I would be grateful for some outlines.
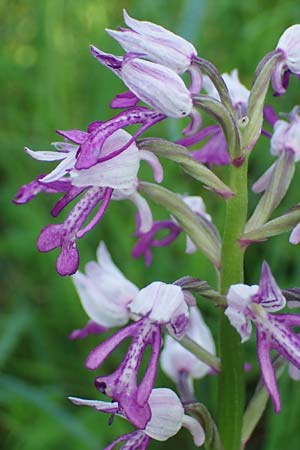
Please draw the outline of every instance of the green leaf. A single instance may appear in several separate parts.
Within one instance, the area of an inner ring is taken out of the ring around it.
[[[225,184],[209,169],[204,165],[194,159],[186,148],[163,139],[157,138],[147,138],[139,141],[139,148],[141,149],[150,151],[159,156],[164,157],[177,163],[182,167],[184,171],[197,180],[205,184],[207,187],[223,197],[228,198],[234,194],[230,188]]]

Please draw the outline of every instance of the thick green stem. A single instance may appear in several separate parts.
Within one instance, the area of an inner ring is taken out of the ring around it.
[[[244,362],[240,336],[230,324],[223,312],[220,321],[220,353],[222,370],[219,379],[219,425],[221,436],[225,450],[240,450],[241,446],[241,435],[244,404],[244,372],[243,368]],[[220,288],[222,294],[226,294],[231,284],[242,283],[244,270],[243,266],[244,258],[244,252],[238,243],[238,239],[243,233],[244,228],[247,216],[247,159],[242,166],[238,168],[231,166],[230,181],[230,187],[237,195],[227,201],[227,205],[225,225],[223,240],[221,267]]]

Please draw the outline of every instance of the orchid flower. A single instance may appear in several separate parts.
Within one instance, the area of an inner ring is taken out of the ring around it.
[[[122,47],[128,53],[138,53],[143,55],[146,59],[166,66],[178,73],[182,73],[188,70],[197,52],[193,45],[181,37],[160,26],[150,22],[136,20],[129,16],[125,9],[123,10],[124,22],[130,29],[122,28],[118,31],[107,29],[108,34],[114,38]]]
[[[276,48],[277,52],[281,53],[281,57],[277,64],[273,73],[272,80],[273,89],[277,95],[281,95],[285,93],[288,85],[289,81],[290,74],[294,74],[300,77],[300,25],[298,24],[290,27],[286,29],[282,35],[279,40]]]
[[[268,265],[264,262],[259,285],[250,286],[243,284],[232,285],[229,290],[227,296],[228,307],[225,312],[231,323],[238,330],[243,342],[247,341],[250,337],[252,328],[251,323],[255,323],[256,329],[258,358],[265,386],[270,395],[273,402],[275,412],[279,412],[281,408],[280,399],[274,368],[271,361],[270,354],[271,350],[275,350],[284,358],[291,363],[298,369],[300,369],[300,336],[292,330],[300,325],[300,315],[296,314],[272,314],[284,308],[286,300],[272,275]]]
[[[87,358],[86,365],[91,371],[98,368],[115,348],[128,337],[132,338],[126,355],[118,368],[111,374],[107,376],[98,376],[95,381],[96,388],[119,403],[126,417],[138,428],[144,428],[152,416],[148,401],[155,380],[161,346],[161,340],[162,326],[166,326],[169,332],[178,338],[183,336],[188,326],[189,320],[188,306],[185,295],[179,286],[167,284],[160,282],[153,282],[138,292],[128,306],[130,311],[138,320],[117,332],[93,350]],[[142,381],[138,382],[138,376],[145,351],[149,345],[151,349],[151,353],[147,368]]]
[[[118,443],[126,441],[126,449],[131,450],[137,449],[141,450],[145,450],[150,442],[150,438],[160,441],[165,441],[177,434],[182,427],[188,428],[193,438],[195,446],[200,447],[205,442],[205,436],[203,428],[197,420],[190,416],[184,413],[184,409],[177,395],[171,389],[163,388],[153,389],[149,397],[149,403],[151,414],[151,418],[143,428],[122,436],[115,440],[111,445],[107,446],[105,450],[112,450]],[[121,416],[119,417],[127,418],[117,402],[110,403],[102,401],[92,400],[87,400],[74,397],[68,397],[75,405],[92,407],[101,412]]]
[[[78,156],[78,147],[68,144],[62,144],[63,152],[56,146],[57,152],[34,152],[27,149],[27,153],[36,159],[45,161],[64,160],[51,172],[46,176],[41,176],[36,180],[21,188],[15,199],[15,203],[24,203],[30,200],[41,191],[48,193],[64,193],[63,197],[58,201],[52,211],[54,218],[71,202],[82,195],[63,223],[47,225],[42,231],[38,239],[38,249],[44,253],[61,246],[61,252],[57,260],[57,272],[62,275],[69,275],[75,273],[79,264],[79,255],[76,244],[76,240],[81,238],[88,232],[100,221],[112,199],[129,199],[137,206],[141,220],[141,229],[145,232],[152,227],[152,215],[148,204],[137,191],[138,180],[137,176],[141,158],[145,160],[153,169],[154,176],[159,183],[162,179],[163,172],[157,157],[151,153],[146,151],[140,152],[133,141],[131,135],[123,130],[119,129],[105,139],[103,144],[102,153],[104,160],[87,169],[81,170],[76,169],[76,163]],[[99,204],[100,207],[90,222],[86,226],[85,223],[94,210]],[[126,146],[126,150],[110,158],[115,149]],[[74,132],[71,133],[74,139]]]
[[[184,134],[191,135],[198,131],[202,123],[201,114],[193,106],[193,101],[192,97],[196,90],[200,90],[200,87],[193,82],[189,90],[185,85],[181,77],[173,70],[163,65],[142,59],[142,55],[134,53],[128,53],[122,58],[104,52],[91,45],[91,53],[101,64],[111,69],[124,83],[128,88],[130,92],[119,95],[112,102],[112,107],[125,107],[137,104],[137,99],[143,101],[154,109],[151,113],[158,115],[158,121],[168,117],[178,118],[191,117],[191,122],[188,127],[183,130]]]

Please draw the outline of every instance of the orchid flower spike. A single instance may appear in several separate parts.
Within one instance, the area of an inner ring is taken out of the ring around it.
[[[56,145],[56,152],[34,152],[28,149],[26,150],[29,155],[36,159],[44,161],[61,161],[57,167],[46,176],[40,176],[32,182],[22,187],[17,194],[15,202],[21,204],[29,201],[40,192],[64,194],[54,207],[51,214],[56,217],[65,207],[81,195],[77,203],[70,212],[64,223],[47,225],[42,231],[38,239],[38,249],[42,252],[47,252],[56,248],[61,247],[61,252],[58,257],[56,267],[59,274],[64,275],[71,275],[77,271],[79,263],[79,254],[77,248],[76,241],[81,238],[94,227],[102,218],[111,200],[129,199],[136,205],[141,221],[141,231],[146,232],[152,227],[152,216],[150,208],[145,199],[137,192],[138,182],[137,175],[141,160],[145,160],[152,168],[154,177],[159,183],[163,176],[163,170],[156,156],[150,152],[146,151],[140,152],[130,134],[121,129],[113,130],[106,137],[102,143],[101,153],[103,160],[94,162],[91,167],[85,169],[77,170],[76,165],[81,154],[78,145],[63,143]],[[76,129],[69,132],[61,132],[69,139],[84,142],[90,133],[81,132]],[[97,206],[99,209],[88,224],[84,224]],[[92,130],[99,130],[100,125],[93,124]],[[123,147],[123,152],[118,150]]]
[[[123,275],[113,262],[104,242],[100,242],[97,252],[97,256],[98,262],[91,261],[86,266],[86,275],[78,271],[72,277],[76,289],[80,298],[81,303],[92,323],[103,329],[125,325],[128,321],[130,317],[129,304],[138,292],[138,288]],[[87,326],[81,330],[76,330],[72,333],[71,338],[82,338],[94,330],[89,321]]]
[[[205,438],[204,430],[198,421],[192,417],[184,413],[184,409],[177,395],[171,389],[165,388],[152,389],[149,399],[149,403],[151,412],[151,418],[143,429],[139,429],[116,439],[111,445],[107,446],[105,450],[112,450],[118,443],[126,441],[126,449],[131,450],[137,449],[141,450],[145,450],[150,442],[150,438],[160,441],[165,441],[177,434],[182,427],[188,428],[193,438],[196,447],[203,445]],[[126,416],[117,402],[110,403],[96,400],[88,400],[72,397],[68,397],[75,405],[84,406],[88,406],[96,409],[97,411],[111,414],[126,418]]]
[[[193,380],[201,378],[210,372],[211,368],[197,358],[190,352],[183,347],[178,341],[167,335],[165,338],[164,348],[161,354],[161,366],[163,370],[178,386],[185,401],[192,399],[193,393]],[[188,337],[211,353],[215,355],[215,344],[211,333],[204,321],[200,312],[196,306],[190,308],[190,321],[186,333]]]
[[[232,326],[236,328],[244,342],[250,338],[251,332],[251,323],[255,323],[256,329],[258,358],[264,383],[270,395],[273,402],[275,412],[279,412],[281,408],[280,399],[274,367],[272,365],[270,354],[271,350],[275,350],[284,358],[291,363],[298,369],[300,369],[300,336],[292,330],[295,327],[299,327],[300,323],[300,315],[296,314],[272,314],[284,308],[286,301],[272,274],[268,265],[264,262],[262,267],[262,271],[259,285],[254,285],[250,286],[243,284],[232,285],[229,290],[227,296],[228,308],[224,311],[230,321]]]
[[[272,83],[274,91],[277,95],[281,95],[285,93],[288,85],[289,81],[290,74],[294,74],[300,77],[300,24],[296,24],[286,29],[280,38],[277,45],[276,50],[281,53],[281,57],[276,66],[272,76]]]
[[[117,40],[117,41],[127,53],[138,53],[143,55],[146,59],[166,66],[178,73],[182,73],[188,70],[197,52],[194,46],[183,38],[160,26],[150,22],[136,20],[129,16],[124,8],[123,13],[125,24],[131,29],[122,28],[118,31],[107,29],[108,34]]]
[[[152,416],[148,401],[155,380],[161,346],[162,327],[166,326],[169,332],[178,338],[183,336],[188,326],[189,320],[188,306],[185,295],[179,286],[160,282],[153,282],[138,292],[134,298],[129,304],[128,308],[137,321],[122,329],[102,343],[91,352],[86,361],[86,366],[91,370],[97,369],[114,349],[128,337],[132,338],[126,355],[118,368],[111,374],[107,376],[98,376],[95,381],[96,389],[118,402],[126,417],[138,428],[144,428]],[[138,376],[142,360],[147,347],[151,347],[151,353],[147,368],[142,380],[138,384]]]

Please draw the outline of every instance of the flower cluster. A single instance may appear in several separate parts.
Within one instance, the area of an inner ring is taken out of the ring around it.
[[[189,378],[200,378],[210,371],[209,367],[199,361],[189,352],[181,347],[174,339],[181,339],[186,333],[213,353],[215,352],[212,336],[195,305],[193,296],[178,285],[154,282],[140,290],[124,276],[114,264],[104,244],[100,243],[97,253],[99,262],[89,262],[86,267],[86,275],[79,272],[72,276],[83,307],[90,319],[85,327],[72,333],[70,338],[84,338],[90,333],[101,333],[112,327],[126,325],[130,319],[134,322],[122,328],[94,349],[87,358],[86,365],[89,370],[97,370],[118,345],[130,336],[131,340],[127,353],[120,365],[112,374],[95,378],[95,386],[99,391],[112,399],[113,403],[72,398],[74,404],[91,406],[100,411],[120,415],[128,420],[139,430],[128,436],[123,436],[113,444],[126,439],[133,447],[136,442],[147,447],[149,436],[159,440],[164,440],[177,433],[182,426],[189,428],[198,447],[204,442],[204,432],[200,424],[193,418],[184,414],[184,410],[181,402],[174,392],[169,389],[153,389],[157,371],[162,342],[162,331],[165,327],[172,337],[167,338],[162,357],[162,366],[166,373],[179,384],[183,374]],[[146,371],[141,381],[138,380],[143,358],[147,347],[152,348]],[[174,350],[178,345],[185,364],[180,367],[174,360]]]
[[[273,402],[275,411],[279,412],[281,407],[275,364],[270,355],[271,351],[277,351],[280,361],[289,362],[291,376],[299,379],[300,363],[300,314],[276,313],[287,305],[285,300],[299,296],[298,289],[281,291],[268,265],[263,263],[259,285],[243,284],[243,255],[248,245],[291,230],[290,243],[300,243],[300,209],[298,205],[284,215],[272,218],[273,213],[283,200],[293,178],[296,162],[300,161],[300,122],[299,107],[294,107],[290,113],[278,115],[272,107],[263,105],[270,82],[277,97],[287,91],[290,74],[300,77],[300,25],[291,26],[282,35],[275,50],[266,55],[257,67],[251,91],[240,82],[237,70],[221,75],[213,65],[199,56],[191,43],[158,25],[133,19],[124,11],[125,28],[106,32],[121,45],[123,55],[117,56],[91,46],[92,56],[121,79],[128,90],[113,97],[110,107],[122,111],[106,121],[97,120],[89,124],[86,131],[76,129],[56,131],[65,141],[53,143],[54,151],[35,151],[25,148],[26,154],[39,161],[58,162],[56,168],[21,187],[14,200],[18,204],[27,203],[40,193],[61,195],[50,213],[54,218],[73,202],[73,207],[61,223],[47,225],[40,233],[37,245],[41,253],[60,248],[56,266],[59,275],[71,275],[88,320],[84,327],[71,332],[70,339],[84,338],[90,334],[103,335],[111,328],[119,327],[89,353],[85,365],[90,371],[102,370],[107,359],[124,341],[129,340],[127,351],[116,369],[110,374],[98,373],[95,380],[96,389],[105,396],[106,400],[87,400],[69,397],[74,404],[93,407],[98,411],[126,418],[137,430],[116,439],[106,450],[112,449],[121,442],[123,450],[146,449],[151,438],[162,442],[175,435],[183,426],[189,430],[197,447],[207,441],[207,448],[236,450],[248,439],[240,431],[242,409],[237,400],[232,407],[241,409],[232,415],[234,422],[230,439],[226,430],[224,448],[217,427],[208,411],[195,397],[194,381],[209,373],[220,374],[226,378],[224,400],[220,407],[226,414],[220,418],[220,430],[228,428],[227,416],[231,417],[231,398],[228,394],[228,379],[242,379],[242,357],[227,319],[245,342],[250,339],[253,323],[256,328],[257,352],[263,382]],[[77,242],[99,223],[112,200],[130,200],[137,208],[133,258],[144,257],[146,265],[151,264],[153,248],[168,246],[183,232],[186,236],[186,254],[201,251],[214,266],[220,278],[220,288],[214,291],[206,281],[186,276],[172,283],[155,281],[141,289],[127,279],[114,264],[104,243],[100,243],[97,253],[98,262],[88,262],[84,273],[80,272]],[[165,176],[159,157],[164,157],[174,162],[189,175],[228,202],[223,240],[200,196],[174,193],[159,185]],[[270,139],[270,152],[277,159],[252,187],[253,192],[262,194],[251,217],[247,220],[247,161],[255,144],[262,134]],[[195,292],[221,309],[220,358],[216,354],[213,338],[196,304]],[[145,131],[167,118],[190,119],[179,140],[172,142],[156,138],[140,138]],[[176,385],[178,396],[172,389],[155,387],[159,361],[164,372]],[[165,220],[154,221],[146,196],[165,209]],[[229,165],[230,185],[225,184],[212,170],[213,165]],[[155,184],[141,180],[139,173],[141,160],[149,164]],[[203,127],[200,110],[208,114],[216,123]],[[261,398],[250,425],[260,418],[263,407]],[[232,382],[233,399],[244,391]],[[272,133],[263,128],[263,118],[274,128]],[[132,125],[140,126],[132,135],[124,129]],[[255,394],[249,407],[256,409]],[[191,77],[188,84],[182,75],[186,73]],[[236,362],[231,353],[237,349]]]

